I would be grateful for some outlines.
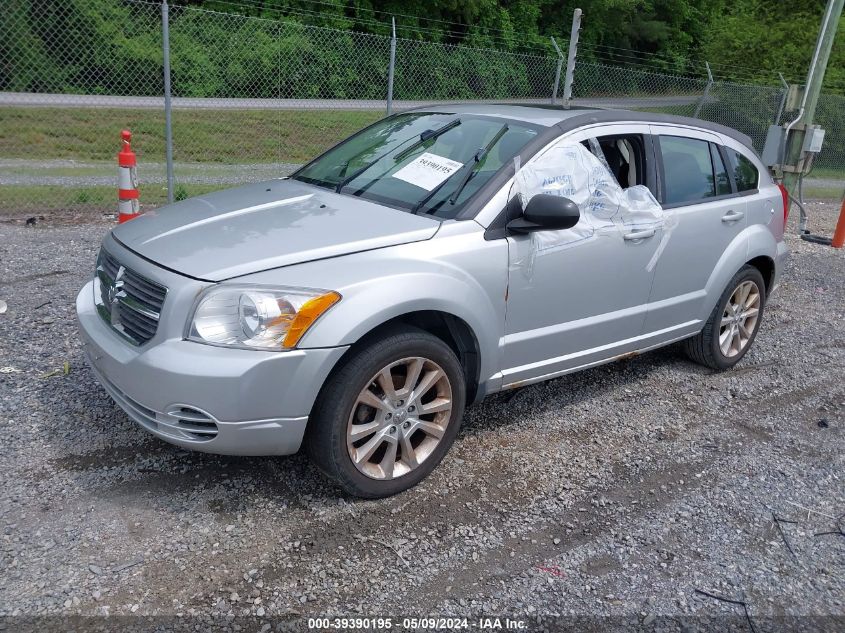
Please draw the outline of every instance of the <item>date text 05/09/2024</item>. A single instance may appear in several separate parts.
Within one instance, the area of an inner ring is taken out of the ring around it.
[[[472,620],[465,618],[443,617],[407,617],[403,618],[381,617],[353,617],[349,618],[308,618],[308,628],[316,630],[394,630],[464,630],[468,629],[483,630],[499,630],[518,631],[527,629],[527,624],[524,620],[495,617],[482,617]]]

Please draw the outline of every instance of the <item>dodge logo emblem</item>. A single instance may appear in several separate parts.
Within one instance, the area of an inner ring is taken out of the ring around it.
[[[118,310],[120,299],[125,297],[126,295],[123,289],[124,285],[123,277],[125,272],[125,268],[120,266],[111,285],[107,287],[108,307],[110,311],[112,324],[115,325],[119,323],[119,310]]]

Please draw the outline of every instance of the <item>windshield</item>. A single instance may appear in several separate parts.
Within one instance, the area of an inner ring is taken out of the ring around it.
[[[387,118],[353,136],[296,172],[292,178],[346,194],[361,197],[392,206],[449,219],[455,217],[466,203],[499,169],[509,161],[537,134],[537,130],[522,123],[463,114],[435,113],[404,113]]]

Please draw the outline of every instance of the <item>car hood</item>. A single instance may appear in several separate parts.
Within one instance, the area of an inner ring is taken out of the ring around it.
[[[273,268],[373,249],[430,239],[437,231],[441,222],[429,217],[419,216],[296,181],[281,179],[214,192],[149,211],[113,229],[113,236],[123,245],[155,263],[198,279],[217,281]]]

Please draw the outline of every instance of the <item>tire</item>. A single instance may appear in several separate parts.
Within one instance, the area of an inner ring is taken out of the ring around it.
[[[306,450],[312,460],[326,476],[351,495],[371,499],[387,497],[411,488],[429,475],[446,454],[459,430],[465,404],[466,393],[464,371],[453,350],[440,339],[422,330],[405,327],[394,328],[363,341],[350,351],[350,355],[326,381],[314,406],[305,439]],[[419,413],[428,409],[437,409],[433,412]]]
[[[745,264],[730,281],[710,315],[703,329],[700,333],[684,342],[685,352],[691,360],[716,370],[726,370],[737,364],[749,350],[754,341],[762,321],[766,298],[764,281],[759,269]],[[739,293],[746,288],[750,290],[744,301],[746,304],[739,313],[733,312],[742,297]],[[726,332],[729,340],[727,353],[723,345],[725,341],[722,337]],[[751,316],[741,317],[746,313],[751,315],[753,309],[758,310],[753,315],[753,324]],[[730,324],[723,327],[725,320]],[[753,297],[757,297],[755,305]]]

